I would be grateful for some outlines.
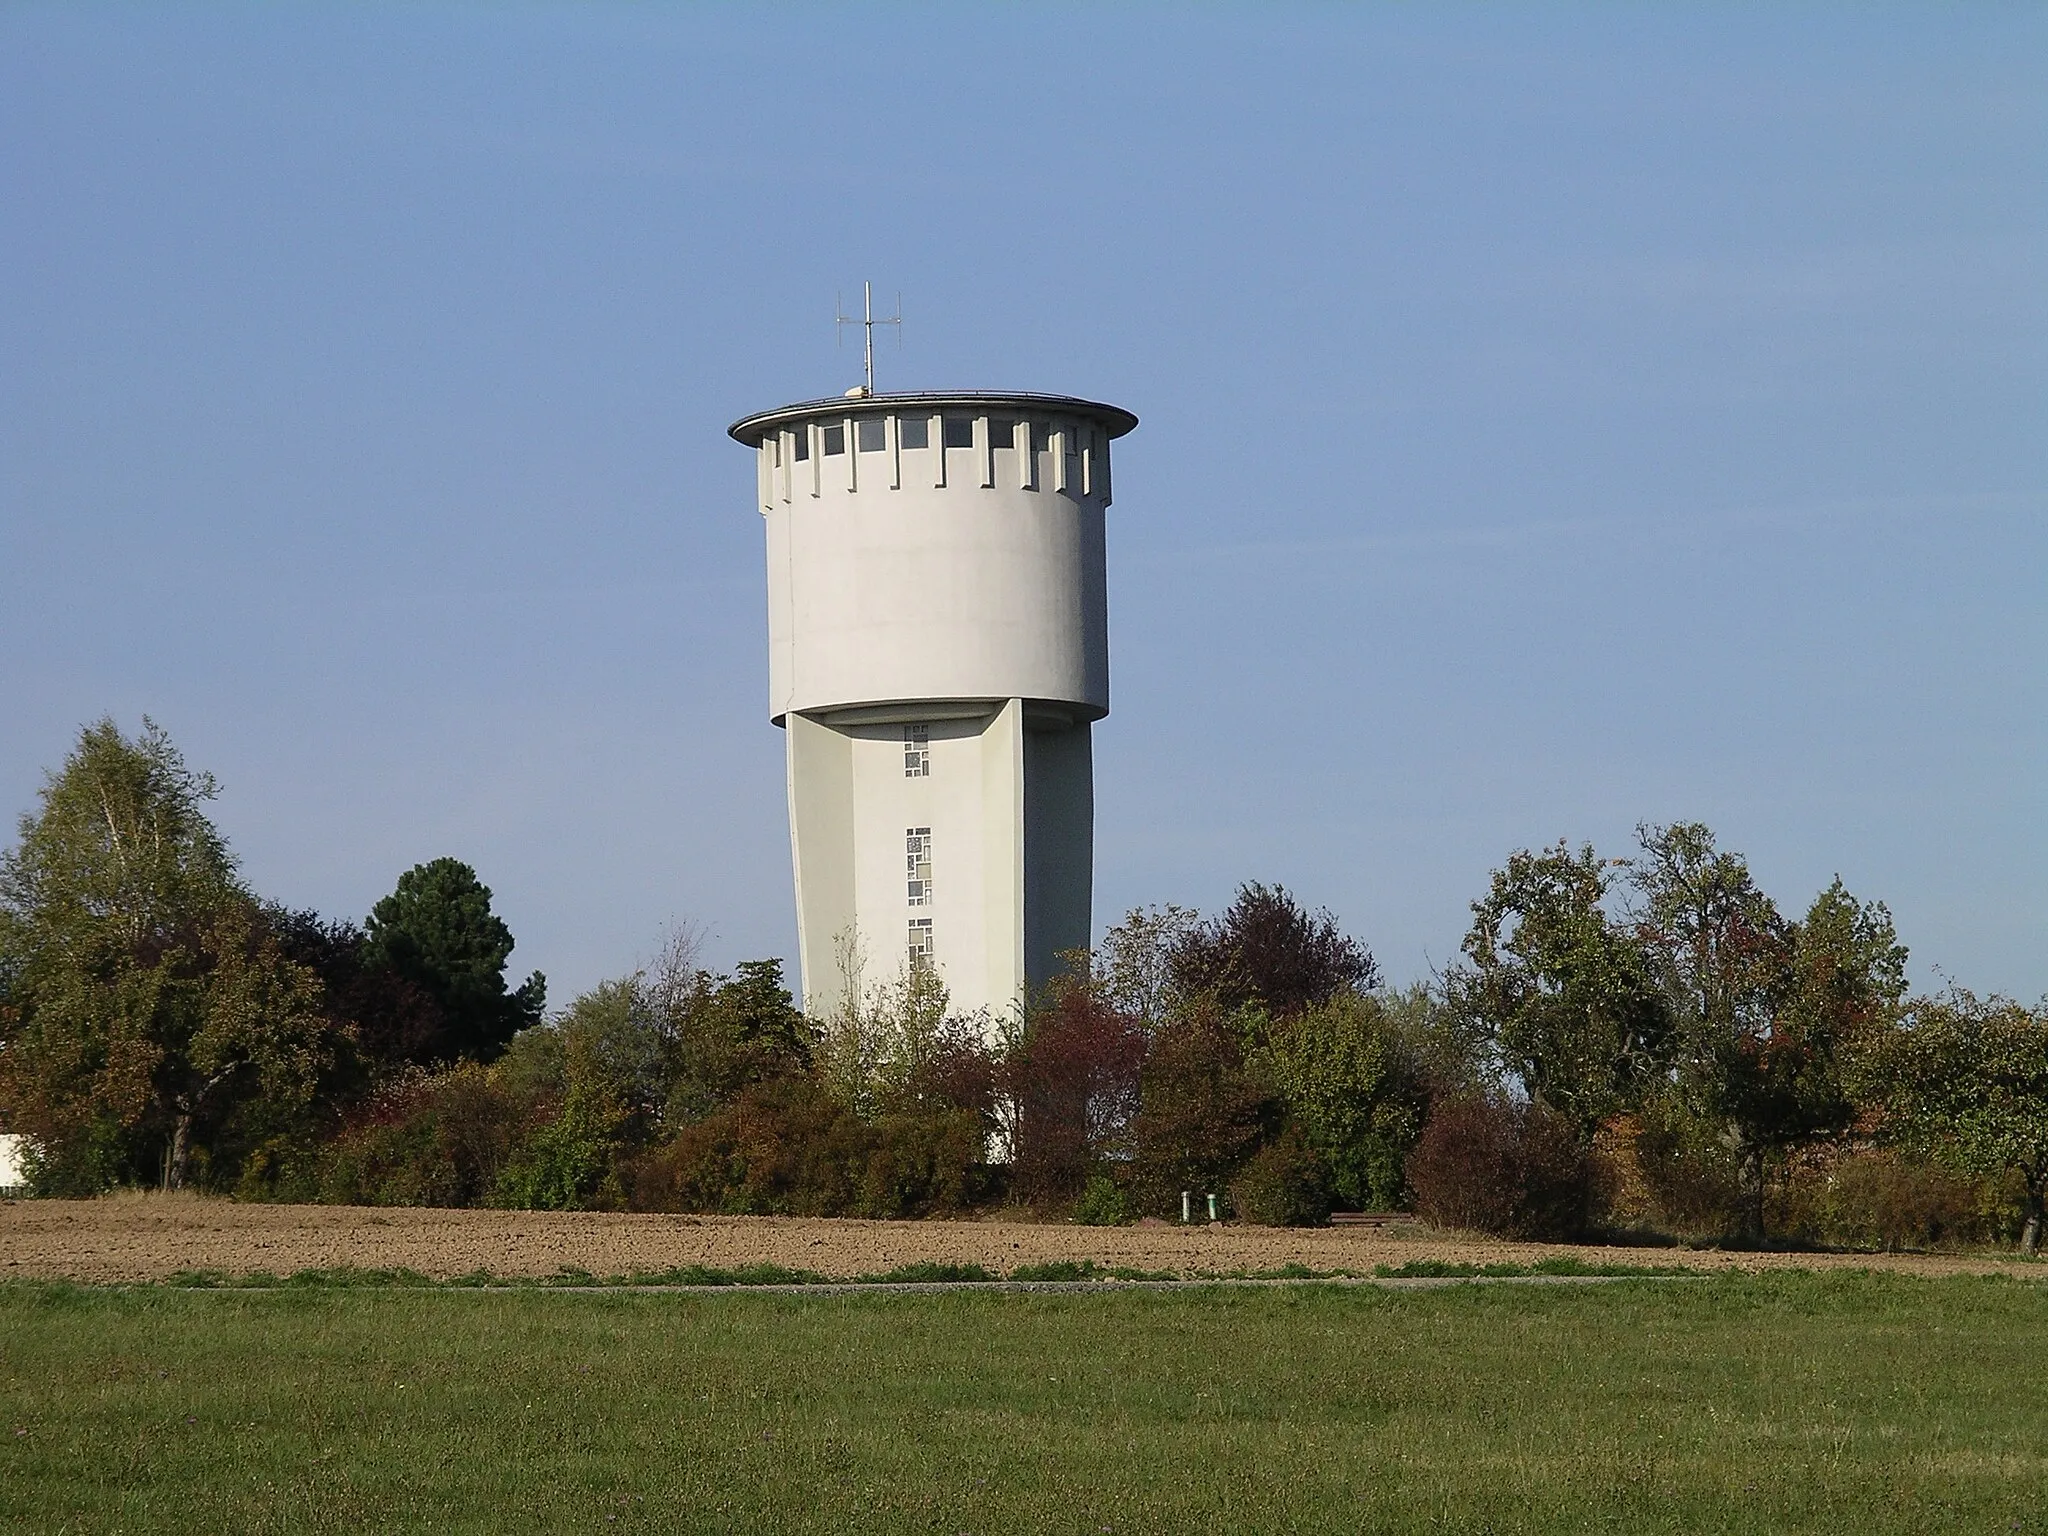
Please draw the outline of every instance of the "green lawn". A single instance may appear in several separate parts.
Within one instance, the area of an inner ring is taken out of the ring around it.
[[[333,1288],[247,1293],[0,1285],[0,1529],[38,1531],[535,1531],[988,1532],[2040,1530],[2048,1475],[2048,1291],[2028,1282],[1843,1276],[1388,1291],[1318,1287],[1071,1294],[682,1295]]]

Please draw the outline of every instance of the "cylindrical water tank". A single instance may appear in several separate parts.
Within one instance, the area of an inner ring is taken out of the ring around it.
[[[1113,406],[1057,394],[963,392],[860,395],[799,403],[747,417],[730,427],[731,436],[758,451],[758,501],[768,527],[771,716],[780,724],[791,711],[820,715],[901,705],[1017,699],[1080,723],[1104,717],[1109,708],[1104,516],[1111,494],[1109,443],[1136,425],[1135,415]]]

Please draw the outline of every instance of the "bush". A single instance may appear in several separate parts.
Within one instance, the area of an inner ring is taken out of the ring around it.
[[[95,1197],[120,1183],[126,1168],[125,1138],[120,1124],[110,1115],[93,1116],[69,1135],[30,1137],[26,1143],[24,1161],[28,1188],[35,1197],[71,1199]]]
[[[1983,1242],[1989,1235],[1984,1187],[1939,1166],[1909,1160],[1892,1151],[1857,1152],[1835,1160],[1832,1165],[1789,1181],[1784,1218],[1789,1228],[1812,1240],[1845,1247],[1892,1250]]]
[[[254,1202],[316,1203],[320,1200],[323,1166],[328,1144],[291,1136],[273,1136],[245,1150],[232,1194],[236,1200]]]
[[[1590,1160],[1565,1120],[1537,1104],[1518,1105],[1481,1097],[1463,1097],[1437,1106],[1407,1162],[1407,1175],[1418,1213],[1434,1224],[1522,1238],[1568,1238],[1580,1234],[1586,1225],[1590,1188]]]
[[[613,1163],[618,1150],[617,1129],[624,1116],[573,1094],[560,1113],[534,1131],[511,1152],[496,1181],[492,1203],[507,1208],[548,1210],[617,1209],[624,1205],[621,1184]]]
[[[632,1209],[747,1214],[833,1215],[845,1213],[857,1203],[867,1141],[860,1122],[836,1101],[814,1074],[791,1075],[747,1088],[728,1106],[683,1129],[672,1142],[637,1159],[626,1176]]]
[[[1672,1105],[1646,1107],[1632,1135],[1626,1138],[1622,1174],[1639,1192],[1638,1208],[1625,1223],[1643,1227],[1689,1242],[1718,1242],[1740,1228],[1743,1196],[1740,1165],[1735,1154],[1712,1134],[1711,1128]]]
[[[867,1125],[842,1105],[815,1074],[794,1074],[746,1089],[730,1106],[685,1129],[670,1143],[634,1161],[625,1180],[633,1209],[747,1214],[906,1217],[956,1213],[971,1206],[984,1192],[983,1128],[974,1112],[956,1109],[888,1114]]]
[[[1295,1129],[1291,1127],[1256,1153],[1228,1190],[1232,1207],[1238,1216],[1256,1225],[1283,1227],[1318,1226],[1327,1222],[1332,1206],[1328,1183],[1328,1170]]]
[[[491,1194],[526,1117],[521,1106],[479,1064],[465,1063],[440,1074],[417,1074],[404,1078],[373,1100],[367,1116],[324,1147],[317,1176],[319,1198],[326,1203],[454,1207],[480,1204]]]
[[[1419,1133],[1428,1096],[1422,1069],[1379,998],[1344,993],[1273,1025],[1265,1048],[1255,1054],[1255,1066],[1277,1091],[1304,1144],[1320,1164],[1329,1198],[1353,1209],[1384,1210],[1399,1205],[1404,1189],[1404,1162]]]
[[[984,1133],[979,1118],[969,1110],[953,1109],[934,1113],[886,1115],[868,1130],[869,1146],[856,1215],[904,1218],[958,1214],[978,1199],[985,1179],[983,1156]]]
[[[1512,1229],[1516,1235],[1533,1238],[1572,1238],[1582,1235],[1587,1227],[1592,1191],[1591,1162],[1571,1123],[1561,1115],[1532,1104],[1520,1112],[1521,1196]]]
[[[1130,1204],[1124,1190],[1106,1169],[1096,1169],[1089,1177],[1071,1213],[1076,1224],[1092,1226],[1110,1226],[1123,1225],[1131,1220]]]

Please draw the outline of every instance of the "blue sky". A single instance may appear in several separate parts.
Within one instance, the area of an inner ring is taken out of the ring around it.
[[[0,811],[22,811],[87,719],[155,717],[224,786],[217,817],[263,894],[358,919],[409,864],[447,853],[475,863],[557,1001],[646,957],[670,920],[702,924],[714,962],[794,952],[779,731],[767,722],[761,532],[732,418],[857,382],[858,349],[835,350],[834,301],[869,277],[907,319],[877,357],[881,387],[1065,390],[1131,407],[1110,528],[1113,715],[1098,730],[1097,925],[1144,901],[1219,907],[1241,879],[1279,881],[1338,914],[1402,981],[1450,961],[1489,872],[1513,849],[1568,838],[1626,854],[1637,821],[1706,820],[1791,910],[1834,876],[1893,907],[1920,983],[2048,992],[2048,27],[2041,7],[1385,8],[11,7],[0,12]]]

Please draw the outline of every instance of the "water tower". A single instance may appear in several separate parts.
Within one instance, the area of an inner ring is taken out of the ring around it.
[[[823,1015],[841,1000],[855,944],[870,984],[909,966],[932,966],[949,989],[954,1010],[1003,1014],[1091,936],[1093,797],[1090,729],[1109,709],[1104,523],[1111,497],[1110,442],[1136,426],[1135,415],[1114,406],[1058,395],[986,392],[880,394],[859,391],[749,415],[728,430],[757,453],[757,499],[766,528],[772,720],[786,729],[787,784],[805,1008]]]

